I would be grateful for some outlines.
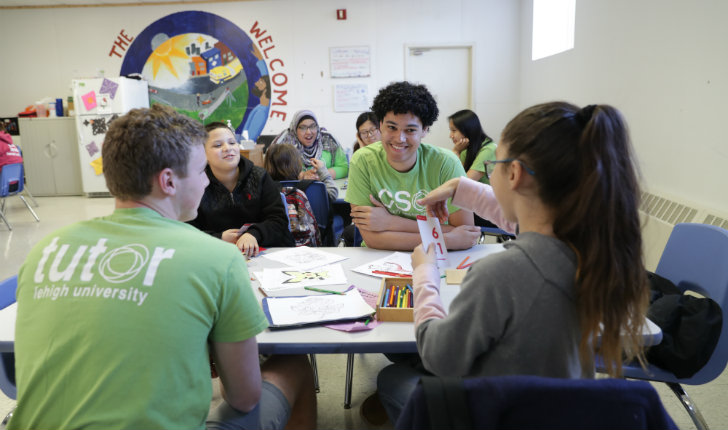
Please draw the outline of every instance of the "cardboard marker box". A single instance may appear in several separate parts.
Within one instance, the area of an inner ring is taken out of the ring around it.
[[[400,277],[388,277],[382,279],[377,305],[377,320],[380,321],[403,322],[413,322],[413,308],[409,307],[405,307],[401,308],[384,306],[383,302],[386,297],[386,289],[392,285],[403,288],[408,284],[412,287],[413,281],[411,277],[404,278]]]

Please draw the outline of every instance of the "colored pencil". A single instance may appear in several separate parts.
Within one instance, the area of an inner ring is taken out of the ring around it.
[[[345,295],[345,293],[343,292],[336,291],[323,289],[312,287],[307,287],[309,286],[303,288],[306,290],[324,293],[341,295]]]

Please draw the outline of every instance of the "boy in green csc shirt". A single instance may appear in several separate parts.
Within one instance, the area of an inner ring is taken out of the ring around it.
[[[416,219],[417,215],[425,215],[425,208],[416,202],[432,190],[452,178],[465,176],[465,172],[459,160],[451,151],[421,142],[438,116],[438,110],[435,100],[424,85],[414,85],[407,82],[396,82],[380,90],[371,108],[381,121],[381,142],[374,143],[358,150],[351,159],[346,201],[350,203],[352,220],[359,230],[366,245],[372,248],[407,251],[411,251],[422,241]],[[466,249],[475,245],[480,235],[480,229],[474,225],[472,212],[448,204],[449,215],[448,224],[442,226],[447,248],[453,250]]]

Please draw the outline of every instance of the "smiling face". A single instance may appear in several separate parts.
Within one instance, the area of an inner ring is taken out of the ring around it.
[[[210,131],[208,134],[208,138],[205,144],[205,153],[209,164],[213,172],[218,171],[222,172],[237,168],[240,160],[240,151],[239,146],[231,130],[225,127],[221,127]]]
[[[401,114],[395,114],[390,111],[384,117],[381,123],[381,129],[382,145],[386,151],[388,163],[396,170],[402,172],[408,171],[415,165],[417,157],[417,153],[421,140],[427,133],[418,117],[411,113]]]
[[[453,144],[457,144],[465,137],[455,126],[452,120],[449,120],[449,128],[450,132],[449,137],[452,140]]]
[[[307,118],[309,119],[305,119],[299,123],[296,129],[296,134],[299,141],[306,147],[310,147],[314,142],[318,134],[318,127],[316,123],[313,119]]]
[[[381,139],[381,134],[379,130],[375,124],[371,121],[367,119],[360,127],[359,125],[358,131],[360,139],[363,142],[364,146],[377,142]]]

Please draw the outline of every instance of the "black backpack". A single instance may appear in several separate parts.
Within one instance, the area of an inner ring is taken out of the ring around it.
[[[648,271],[648,277],[651,285],[652,295],[647,315],[662,330],[663,338],[661,343],[650,348],[646,354],[648,362],[673,373],[679,378],[690,377],[700,370],[709,360],[718,342],[722,326],[722,313],[719,305],[712,299],[685,294],[669,280]]]

